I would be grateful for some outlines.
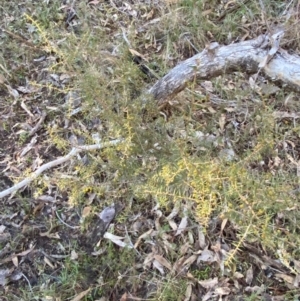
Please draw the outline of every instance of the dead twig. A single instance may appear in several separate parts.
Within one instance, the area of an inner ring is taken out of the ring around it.
[[[20,182],[9,188],[1,192],[0,193],[0,199],[17,191],[25,186],[29,184],[46,170],[62,164],[68,161],[79,153],[83,151],[90,151],[104,148],[116,145],[122,142],[124,140],[118,139],[111,141],[100,144],[88,145],[86,145],[75,147],[65,156],[57,159],[53,161],[47,163],[43,165],[31,174],[31,175]]]

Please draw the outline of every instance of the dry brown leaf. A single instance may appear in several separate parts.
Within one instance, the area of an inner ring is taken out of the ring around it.
[[[172,212],[168,215],[166,219],[169,220],[170,220],[177,216],[178,214],[178,210],[179,212],[178,208],[174,207],[172,210]]]
[[[36,215],[38,211],[40,211],[44,208],[45,204],[42,202],[41,202],[36,206],[35,207],[33,210],[33,215]]]
[[[163,276],[165,273],[163,267],[163,266],[159,261],[155,260],[154,259],[153,264],[152,262],[154,268],[156,268]]]
[[[6,81],[5,77],[1,74],[0,75],[0,84],[4,84]]]
[[[131,48],[129,50],[132,55],[140,57],[147,62],[148,62],[147,58],[142,55],[142,54],[135,50]]]
[[[217,288],[216,288],[214,292],[218,295],[221,296],[230,294],[231,291],[230,288],[226,287],[219,287]]]
[[[156,260],[162,265],[167,268],[167,269],[172,270],[172,267],[170,263],[165,258],[160,255],[154,255],[155,260]]]
[[[205,301],[210,300],[213,294],[213,292],[212,291],[208,291],[202,298],[202,301]]]
[[[77,260],[78,259],[78,255],[76,251],[74,250],[72,250],[71,253],[70,259],[73,260]]]
[[[135,244],[134,245],[135,250],[139,245],[142,239],[149,237],[152,233],[153,231],[153,229],[151,229],[149,230],[141,235],[142,236],[139,236]]]
[[[213,107],[209,106],[207,107],[208,111],[212,114],[215,114],[217,112]]]
[[[18,256],[25,256],[31,252],[31,250],[32,252],[35,247],[36,246],[33,246],[31,247],[31,248],[17,254],[15,255]]]
[[[15,256],[13,258],[12,256],[12,261],[15,267],[18,267],[19,261],[18,262],[18,258],[19,257]]]
[[[44,262],[54,270],[55,268],[49,259],[45,256],[44,257]]]
[[[146,15],[146,19],[148,20],[152,19],[155,13],[155,10],[153,9]]]
[[[164,239],[163,242],[164,247],[165,247],[166,254],[169,254],[169,250],[171,252],[176,252],[176,247],[175,245],[171,243],[167,240]]]
[[[199,284],[203,287],[207,289],[211,289],[215,287],[218,283],[218,278],[216,277],[214,278],[201,281],[198,281]]]
[[[181,255],[185,255],[190,248],[192,246],[187,242],[181,246],[180,249],[180,253]]]
[[[103,237],[110,240],[111,241],[115,244],[123,248],[125,247],[132,248],[133,248],[133,246],[129,244],[122,241],[126,237],[122,237],[114,235],[108,232],[106,232]]]
[[[213,9],[209,9],[204,11],[200,14],[203,16],[204,17],[212,13],[213,11]]]
[[[236,272],[235,271],[234,276],[236,279],[240,279],[244,277],[244,275],[242,273]]]
[[[174,220],[168,220],[168,222],[173,231],[176,231],[178,229],[177,225]]]
[[[287,275],[288,274],[281,273],[277,273],[276,272],[275,277],[283,280],[290,284],[293,284],[295,279],[295,277]]]
[[[185,231],[186,228],[188,224],[188,219],[186,216],[182,218],[177,230],[176,234],[174,235],[176,236],[180,235],[183,231]]]
[[[87,289],[87,290],[80,293],[75,297],[70,301],[79,301],[84,297],[90,292],[91,288]]]
[[[228,221],[228,219],[223,219],[221,225],[221,233],[222,233]]]
[[[84,219],[90,215],[92,207],[91,206],[87,206],[83,208],[82,214],[82,218]]]
[[[106,248],[100,248],[100,249],[96,251],[91,253],[93,256],[99,256],[105,253],[106,252]]]
[[[185,298],[184,301],[189,301],[191,299],[192,291],[192,283],[189,283],[187,286],[185,294]]]
[[[144,266],[144,268],[150,268],[152,262],[154,258],[154,253],[149,253],[144,260],[143,264]]]
[[[182,256],[184,257],[179,258],[175,263],[173,266],[172,272],[176,272],[175,271],[179,273],[182,269],[183,264],[186,259],[186,256]]]
[[[45,237],[57,239],[60,239],[60,237],[58,233],[49,233],[53,230],[51,228],[50,230],[46,232],[40,233],[40,236]]]
[[[127,301],[128,299],[128,295],[126,291],[122,296],[121,295],[120,301]]]
[[[198,256],[199,255],[193,255],[191,256],[184,261],[183,266],[187,266],[185,265],[189,266],[196,261],[196,260]]]

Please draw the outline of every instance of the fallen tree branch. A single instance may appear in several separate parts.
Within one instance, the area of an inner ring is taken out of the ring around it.
[[[271,47],[270,42],[270,37],[267,35],[262,35],[254,39],[224,46],[213,45],[208,47],[198,54],[181,63],[175,67],[152,87],[147,91],[151,95],[161,104],[181,91],[186,87],[187,83],[195,79],[195,78],[205,80],[224,74],[227,74],[235,71],[239,71],[251,74],[262,72],[266,77],[283,85],[289,86],[291,89],[300,91],[300,57],[288,54],[287,52],[279,48],[275,56],[260,70],[259,65],[266,57]]]
[[[79,153],[83,151],[90,151],[104,148],[112,146],[119,144],[123,140],[119,139],[118,139],[111,141],[100,144],[89,145],[85,145],[72,148],[72,149],[67,155],[45,164],[40,167],[29,176],[20,182],[9,188],[1,192],[0,193],[0,199],[17,191],[25,186],[29,184],[46,170],[62,164],[68,161],[73,157]]]

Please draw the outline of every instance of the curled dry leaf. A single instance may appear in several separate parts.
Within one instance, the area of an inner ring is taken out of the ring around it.
[[[180,247],[180,253],[181,255],[185,255],[190,248],[191,247],[189,243],[187,241],[185,244]]]
[[[172,212],[167,216],[167,220],[171,220],[178,215],[178,208],[174,207],[172,210]]]
[[[105,253],[106,252],[106,248],[100,248],[100,249],[96,251],[91,253],[93,256],[99,256]]]
[[[142,236],[139,236],[134,246],[135,250],[137,248],[142,240],[143,239],[147,238],[151,235],[154,230],[152,229],[149,230],[141,235]]]
[[[154,253],[149,253],[151,254],[148,254],[144,260],[143,265],[145,270],[145,268],[150,268],[151,266],[151,264],[154,258]]]
[[[163,266],[159,261],[155,260],[154,259],[153,264],[152,262],[154,268],[156,268],[163,276],[165,273],[163,267]]]
[[[56,268],[54,266],[49,259],[45,256],[44,257],[44,262],[50,267],[54,270]]]
[[[189,257],[184,261],[183,266],[188,266],[188,267],[193,264],[196,260],[197,259],[197,255],[193,255]]]
[[[186,216],[182,218],[177,230],[177,231],[175,235],[176,236],[180,235],[183,231],[185,231],[188,224],[188,219]]]
[[[159,263],[165,267],[170,270],[172,269],[172,267],[169,261],[168,261],[163,257],[160,255],[154,255],[154,259],[159,262]]]
[[[216,277],[214,278],[201,281],[198,281],[199,284],[206,289],[209,290],[215,287],[218,283],[218,278]]]
[[[124,237],[122,237],[114,235],[108,232],[106,232],[103,237],[110,240],[111,241],[115,244],[123,248],[125,247],[132,248],[134,247],[130,244],[123,242],[122,240],[126,238]]]
[[[177,225],[174,220],[168,220],[168,222],[173,231],[176,231],[178,229]]]

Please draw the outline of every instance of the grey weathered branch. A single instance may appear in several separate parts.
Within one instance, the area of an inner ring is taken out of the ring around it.
[[[267,77],[272,80],[288,86],[294,90],[300,91],[300,57],[288,54],[285,50],[279,49],[272,59],[260,71],[259,64],[265,59],[268,54],[270,46],[268,42],[269,38],[267,35],[261,35],[258,38],[224,46],[210,47],[206,48],[200,53],[186,60],[175,67],[152,87],[148,91],[154,98],[160,104],[169,98],[175,95],[184,89],[188,83],[196,78],[204,80],[210,79],[219,75],[226,74],[236,71],[240,71],[252,74],[261,72]]]

